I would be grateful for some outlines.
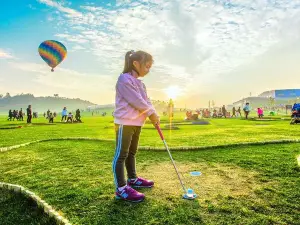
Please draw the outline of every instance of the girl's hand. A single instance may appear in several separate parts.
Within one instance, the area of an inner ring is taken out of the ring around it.
[[[158,115],[155,113],[154,113],[150,115],[149,118],[153,125],[155,126],[160,124],[160,120]]]

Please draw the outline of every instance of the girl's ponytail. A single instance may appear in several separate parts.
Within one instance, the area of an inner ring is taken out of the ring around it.
[[[125,56],[125,61],[124,68],[122,73],[129,73],[133,71],[133,70],[137,72],[135,67],[133,64],[134,61],[138,61],[139,63],[144,64],[148,62],[153,62],[153,59],[151,55],[143,51],[138,51],[136,52],[133,50],[129,51],[128,51]]]

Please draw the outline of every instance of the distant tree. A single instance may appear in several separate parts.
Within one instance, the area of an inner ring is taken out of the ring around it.
[[[3,94],[0,94],[0,99],[3,98]]]
[[[54,94],[54,97],[59,97],[59,94]]]
[[[11,98],[10,93],[6,93],[5,97],[3,98]]]

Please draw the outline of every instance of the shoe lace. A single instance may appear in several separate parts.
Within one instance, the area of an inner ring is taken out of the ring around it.
[[[129,194],[135,194],[136,192],[134,189],[128,186],[126,188],[126,192]]]

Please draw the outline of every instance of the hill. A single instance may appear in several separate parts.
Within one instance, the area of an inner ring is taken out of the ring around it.
[[[245,98],[233,103],[233,106],[240,107],[238,106],[242,106],[247,102],[249,102],[251,106],[256,108],[259,107],[285,107],[285,105],[292,105],[296,102],[298,102],[298,100],[296,99],[284,99],[261,97],[248,97],[246,98]]]
[[[26,109],[28,105],[32,105],[32,108],[34,112],[42,113],[47,111],[49,108],[51,112],[52,111],[60,112],[65,105],[69,111],[70,110],[73,111],[77,109],[85,109],[89,106],[96,105],[88,101],[82,100],[78,98],[74,99],[55,96],[55,97],[50,96],[44,97],[36,97],[32,94],[22,94],[14,96],[10,96],[8,92],[4,97],[0,96],[0,114],[6,114],[9,109],[14,109],[18,110],[21,108]]]

